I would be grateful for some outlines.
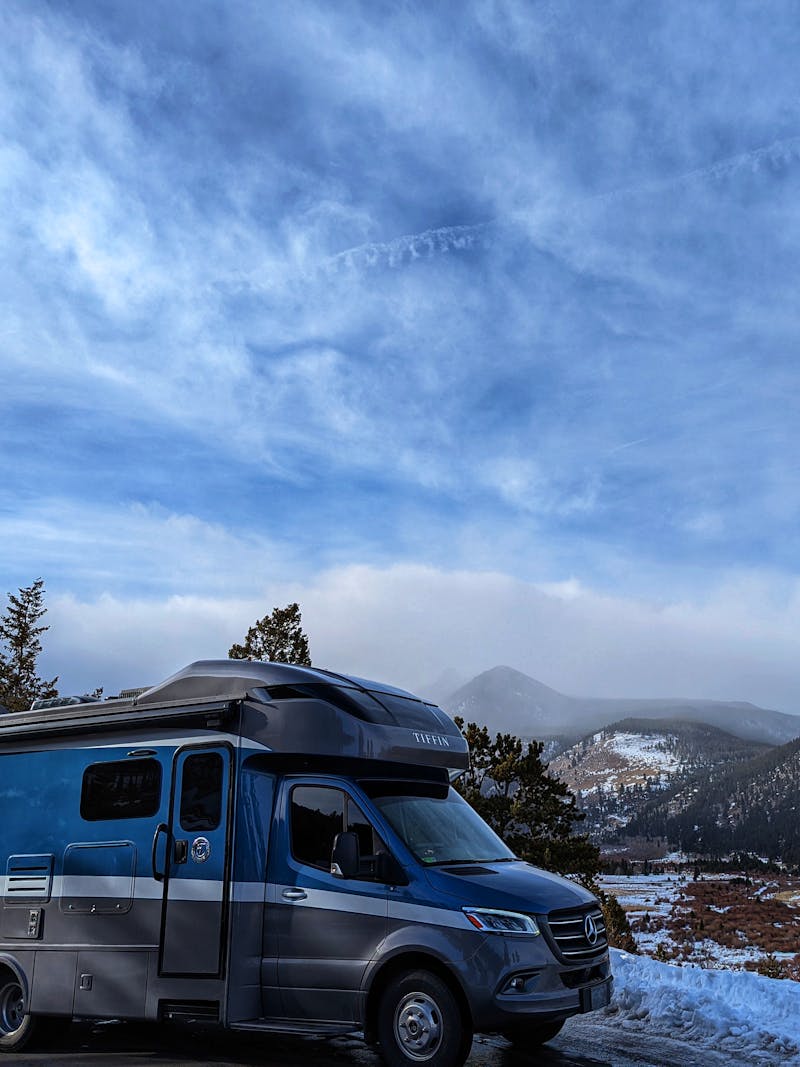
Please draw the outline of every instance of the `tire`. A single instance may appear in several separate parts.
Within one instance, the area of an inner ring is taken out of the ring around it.
[[[35,1019],[26,1013],[25,996],[23,988],[17,977],[4,971],[0,976],[0,1053],[12,1053],[24,1049],[32,1039],[35,1029]]]
[[[421,969],[403,973],[392,979],[384,991],[379,1004],[377,1020],[377,1036],[381,1055],[388,1067],[462,1067],[472,1044],[472,1032],[453,993],[445,982],[435,974]]]
[[[503,1035],[516,1047],[520,1049],[531,1048],[536,1048],[556,1037],[562,1029],[566,1021],[562,1019],[537,1024],[533,1023],[521,1024],[514,1028],[507,1029]]]

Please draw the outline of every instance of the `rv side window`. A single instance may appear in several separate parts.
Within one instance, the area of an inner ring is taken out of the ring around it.
[[[180,824],[182,829],[187,831],[214,830],[218,828],[221,820],[222,807],[223,760],[221,754],[215,753],[200,753],[188,756],[184,762],[183,769],[180,808]]]
[[[83,819],[89,821],[150,817],[156,814],[160,808],[162,771],[161,764],[155,759],[130,760],[95,764],[88,767],[83,776],[80,810]]]
[[[338,833],[346,829],[358,835],[362,859],[373,858],[376,853],[386,849],[369,821],[355,802],[343,791],[331,787],[295,786],[291,795],[291,828],[292,854],[298,861],[329,871],[334,839]],[[366,868],[363,875],[368,878],[373,875]]]

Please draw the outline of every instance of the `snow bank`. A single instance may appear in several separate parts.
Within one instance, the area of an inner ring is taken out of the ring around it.
[[[676,966],[612,949],[612,966],[614,977],[614,999],[606,1012],[627,1028],[641,1030],[644,1025],[654,1037],[660,1033],[691,1042],[697,1046],[729,1053],[740,1062],[748,1062],[748,1056],[774,1059],[775,1063],[800,1065],[800,983],[767,978],[750,972],[707,970],[689,966]]]

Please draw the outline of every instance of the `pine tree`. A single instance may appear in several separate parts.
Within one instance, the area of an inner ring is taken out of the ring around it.
[[[575,827],[585,818],[567,785],[549,773],[541,758],[545,743],[538,741],[524,742],[514,735],[497,733],[493,739],[486,728],[456,717],[455,722],[470,746],[470,769],[453,783],[461,794],[519,857],[535,865],[574,877],[599,897],[604,915],[609,943],[630,952],[638,952],[626,914],[615,897],[602,891],[596,882],[600,867],[600,851],[585,834],[575,834]]]
[[[249,628],[243,644],[234,644],[227,655],[232,659],[260,660],[310,666],[311,662],[307,635],[302,630],[300,609],[298,603],[292,603],[283,608],[274,608],[271,614],[265,616]]]
[[[638,954],[639,950],[637,945],[625,911],[614,894],[608,893],[601,889],[595,890],[600,900],[605,919],[606,933],[610,945],[632,954]]]
[[[27,710],[34,699],[58,696],[56,687],[57,677],[49,681],[42,680],[37,673],[37,660],[42,650],[40,636],[50,628],[36,623],[47,613],[44,604],[44,582],[40,577],[28,587],[20,588],[17,595],[9,593],[7,610],[0,619],[0,639],[5,647],[0,649],[0,703],[12,711]]]
[[[534,864],[577,876],[590,887],[599,871],[599,850],[586,836],[574,834],[575,827],[586,817],[577,807],[576,799],[565,783],[550,775],[541,759],[544,743],[539,741],[524,742],[514,735],[497,733],[492,739],[487,728],[455,718],[456,724],[462,731],[470,747],[471,767],[457,782],[456,786],[465,798],[520,857]]]

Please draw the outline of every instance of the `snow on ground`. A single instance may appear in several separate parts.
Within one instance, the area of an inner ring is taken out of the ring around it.
[[[646,1030],[656,1040],[662,1035],[691,1042],[698,1049],[730,1052],[732,1063],[800,1065],[800,983],[768,978],[750,972],[701,969],[697,967],[667,964],[612,949],[612,968],[614,976],[614,999],[604,1013],[624,1030]]]
[[[599,882],[604,891],[614,894],[630,918],[640,917],[646,914],[666,917],[670,915],[679,893],[685,887],[686,881],[673,874],[618,876],[605,875],[600,877]]]
[[[676,742],[675,737],[658,734],[648,734],[617,732],[610,740],[610,749],[635,764],[649,765],[664,771],[674,771],[680,764],[678,758],[666,748],[667,742]]]
[[[602,876],[599,881],[604,891],[614,893],[630,921],[640,920],[646,917],[668,921],[678,900],[679,893],[685,884],[673,875]],[[637,946],[645,954],[654,955],[661,944],[667,946],[672,943],[668,929],[656,927],[650,930],[636,929],[634,934]]]

